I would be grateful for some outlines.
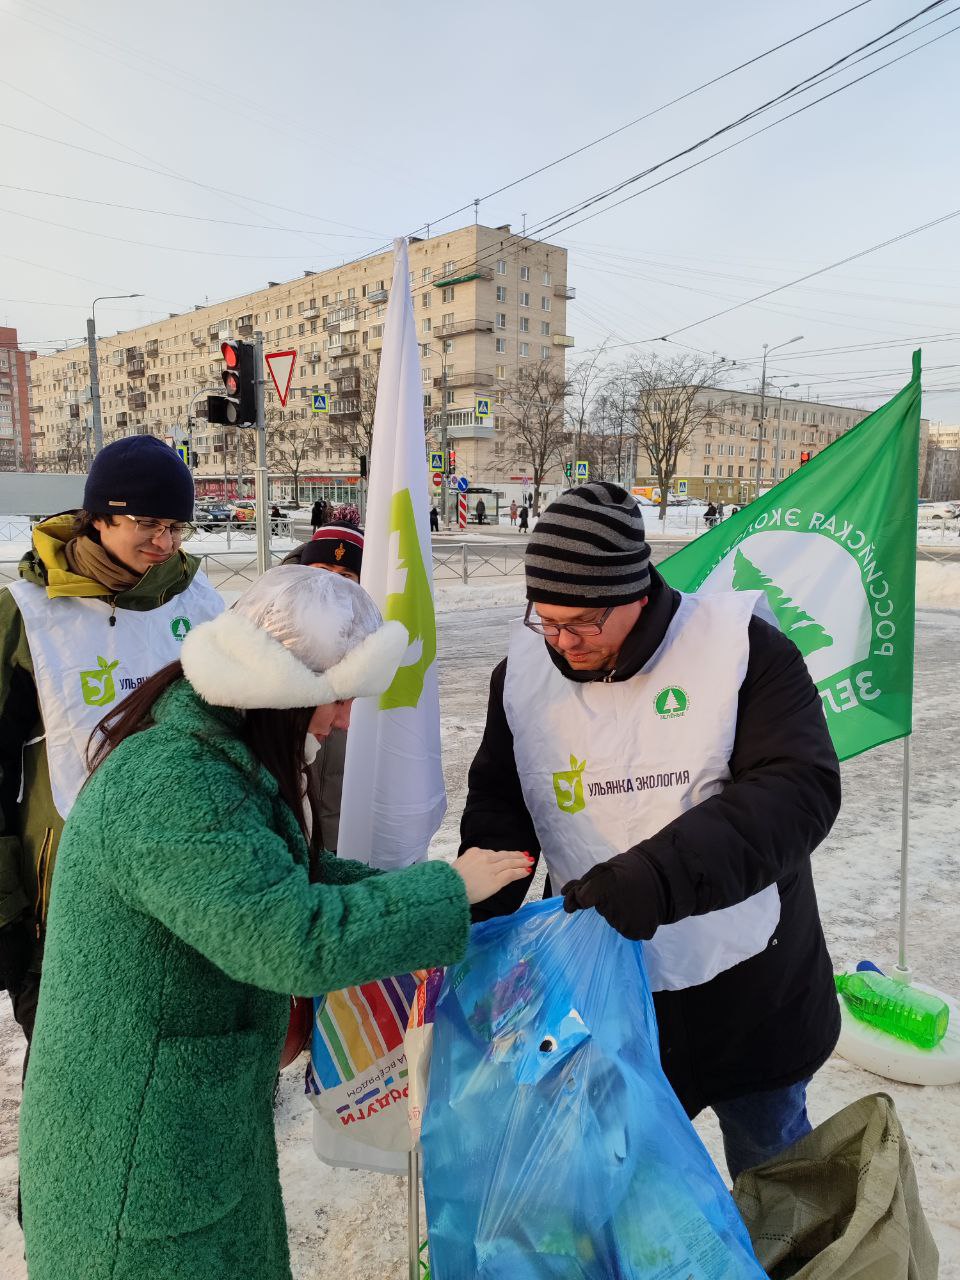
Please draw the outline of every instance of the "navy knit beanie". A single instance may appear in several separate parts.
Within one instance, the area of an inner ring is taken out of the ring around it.
[[[636,601],[646,594],[650,585],[650,550],[646,541],[642,513],[634,498],[619,486],[608,482],[593,482],[566,491],[545,509],[526,545],[525,562],[526,593],[528,601],[567,606],[597,607],[618,606]]]
[[[97,514],[123,514],[191,522],[194,508],[194,486],[191,472],[176,452],[157,438],[150,436],[134,436],[114,442],[100,451],[94,459],[86,480],[83,501],[84,510]]]

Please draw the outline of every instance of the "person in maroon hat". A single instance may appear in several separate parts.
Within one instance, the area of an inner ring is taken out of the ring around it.
[[[342,520],[317,528],[312,539],[298,547],[284,558],[283,563],[299,563],[343,576],[359,584],[364,542],[363,530],[348,521]],[[321,830],[324,848],[335,854],[337,847],[346,745],[346,730],[333,729],[317,755],[313,766],[318,772]]]

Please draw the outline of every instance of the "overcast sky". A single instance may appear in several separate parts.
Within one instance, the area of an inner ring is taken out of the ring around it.
[[[654,4],[633,0],[392,3],[382,0],[337,5],[296,0],[132,4],[116,0],[0,0],[0,318],[40,351],[80,338],[95,294],[139,291],[142,301],[98,305],[98,329],[106,333],[357,257],[429,222],[433,232],[472,221],[472,210],[443,218],[480,196],[480,222],[532,228],[686,148],[926,7],[930,0],[871,0],[821,30],[496,196],[487,195],[844,10],[855,0],[675,0]],[[956,139],[959,99],[960,15],[940,18],[948,2],[914,21],[908,38],[618,193],[620,200],[937,36],[943,38],[787,121],[610,211],[604,201],[542,232],[570,252],[569,280],[578,290],[567,316],[577,351],[676,333],[676,341],[738,361],[730,386],[756,380],[761,345],[804,339],[769,359],[769,373],[831,402],[876,405],[908,379],[912,345],[924,346],[926,416],[960,422],[960,217],[820,277],[706,323],[711,314],[960,208]]]

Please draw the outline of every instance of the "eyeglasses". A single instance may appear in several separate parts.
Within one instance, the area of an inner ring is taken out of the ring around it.
[[[611,606],[605,609],[598,618],[591,622],[567,624],[544,622],[539,619],[531,617],[533,604],[529,603],[524,618],[524,625],[539,635],[552,639],[558,638],[563,630],[577,637],[587,637],[600,635],[615,606]]]
[[[167,523],[158,519],[137,517],[124,513],[126,518],[134,522],[141,533],[147,536],[152,540],[164,532],[169,533],[172,540],[180,542],[191,539],[197,531],[197,526],[189,522],[173,522]]]

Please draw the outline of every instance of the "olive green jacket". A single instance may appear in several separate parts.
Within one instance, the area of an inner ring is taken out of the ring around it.
[[[34,965],[39,964],[43,926],[62,823],[51,793],[43,725],[25,624],[12,594],[0,588],[0,927],[32,913],[38,942]],[[200,560],[181,551],[165,563],[151,568],[133,588],[114,596],[100,583],[70,572],[62,549],[73,533],[74,515],[66,512],[38,524],[33,531],[33,548],[20,560],[19,576],[47,593],[50,608],[55,610],[59,596],[106,597],[119,611],[148,611],[186,590],[198,571]]]
[[[21,1115],[20,1163],[27,1262],[33,1280],[291,1280],[273,1124],[272,1097],[291,993],[319,993],[462,958],[469,934],[469,907],[461,876],[444,861],[430,861],[389,875],[324,853],[311,884],[306,845],[293,813],[278,795],[277,783],[236,736],[240,713],[206,706],[182,679],[156,705],[154,726],[122,742],[81,791],[66,824],[54,881],[39,1007]]]

